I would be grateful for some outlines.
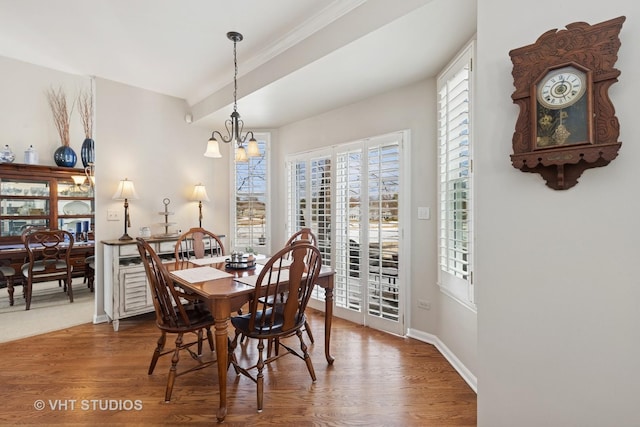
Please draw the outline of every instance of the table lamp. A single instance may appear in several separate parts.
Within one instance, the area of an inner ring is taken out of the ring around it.
[[[202,201],[209,201],[208,195],[207,195],[205,186],[201,184],[197,184],[194,188],[191,199],[194,201],[198,201],[199,203],[198,208],[199,206],[199,227],[202,228],[202,221],[203,217],[202,212]]]
[[[124,234],[118,240],[132,240],[133,238],[127,234],[127,228],[131,226],[128,208],[128,199],[138,199],[139,197],[135,190],[133,182],[126,178],[120,181],[117,189],[115,193],[112,198],[115,200],[124,200],[124,216],[125,214],[124,223]]]

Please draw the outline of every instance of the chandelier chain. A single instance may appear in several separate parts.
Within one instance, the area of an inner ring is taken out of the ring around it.
[[[238,111],[237,110],[237,80],[238,68],[237,59],[236,48],[237,42],[234,38],[234,48],[233,52],[234,56],[234,91],[233,95],[234,99],[234,112]]]

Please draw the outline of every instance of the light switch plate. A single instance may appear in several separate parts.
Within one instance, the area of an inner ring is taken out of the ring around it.
[[[119,211],[115,210],[108,210],[107,213],[107,221],[119,221],[120,219]]]

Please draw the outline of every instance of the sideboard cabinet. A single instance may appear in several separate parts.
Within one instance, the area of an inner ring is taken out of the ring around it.
[[[154,307],[151,292],[147,281],[145,269],[139,254],[135,240],[124,241],[118,240],[103,240],[104,272],[104,306],[106,314],[112,322],[114,331],[118,331],[120,319],[138,315],[154,311]],[[164,262],[175,262],[175,245],[177,241],[177,237],[150,238],[145,239]],[[223,234],[218,236],[224,238]]]

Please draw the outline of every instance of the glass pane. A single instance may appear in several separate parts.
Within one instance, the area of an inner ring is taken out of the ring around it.
[[[23,181],[19,182],[9,179],[3,179],[0,183],[0,195],[5,196],[42,196],[49,197],[49,183],[46,181]]]
[[[20,236],[25,229],[32,226],[39,226],[48,227],[49,223],[47,219],[10,219],[6,220],[2,220],[0,223],[0,229],[1,237]]]
[[[0,211],[3,216],[36,216],[49,215],[50,208],[48,199],[25,199],[3,198],[0,202]]]
[[[93,214],[93,200],[70,200],[58,200],[58,216],[75,215],[88,215]]]
[[[235,225],[233,243],[234,247],[230,249],[244,251],[250,248],[258,246],[264,246],[266,242],[265,238],[267,218],[267,198],[266,194],[267,184],[267,175],[266,142],[261,139],[258,144],[261,155],[257,157],[250,157],[247,162],[235,162]]]
[[[72,181],[58,181],[58,195],[62,197],[83,197],[88,198],[93,197],[93,191],[86,179],[81,184],[76,184]],[[78,177],[83,178],[79,174]]]
[[[81,218],[58,218],[58,229],[65,230],[73,234],[76,240],[77,241],[86,240],[87,237],[91,237],[91,233],[94,229],[93,218],[89,217],[85,217]]]

